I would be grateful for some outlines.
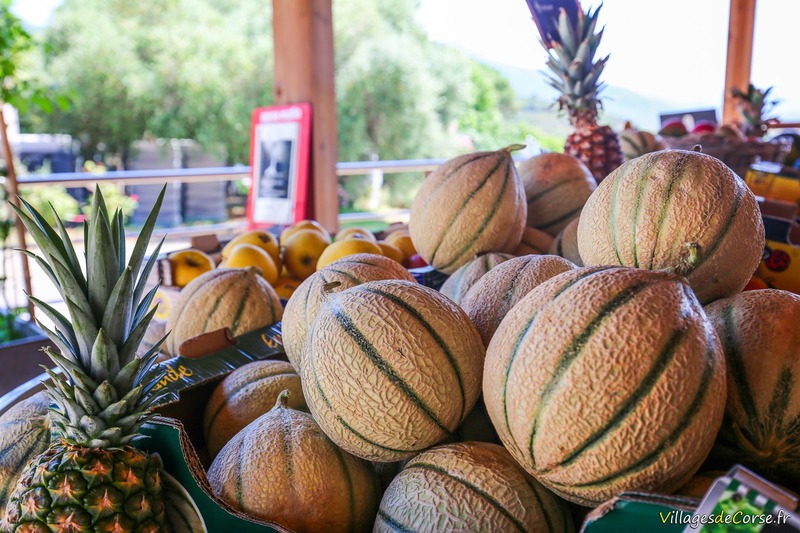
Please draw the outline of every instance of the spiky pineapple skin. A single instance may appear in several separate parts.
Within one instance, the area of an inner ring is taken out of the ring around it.
[[[158,456],[151,456],[130,446],[114,449],[94,449],[70,445],[63,441],[56,441],[42,454],[29,464],[23,472],[9,500],[3,532],[54,531],[69,533],[97,532],[134,533],[157,533],[164,522],[163,492],[159,470],[162,465]]]
[[[574,132],[569,135],[566,141],[564,150],[566,154],[571,155],[581,160],[590,170],[597,181],[599,183],[609,174],[623,163],[623,155],[617,134],[608,126],[594,124],[576,128]]]

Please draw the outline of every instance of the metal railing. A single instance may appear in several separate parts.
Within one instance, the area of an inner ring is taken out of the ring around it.
[[[88,173],[78,172],[66,173],[32,174],[17,177],[20,186],[37,185],[56,185],[66,187],[80,187],[100,183],[113,183],[121,185],[145,185],[171,183],[194,183],[245,180],[250,178],[250,166],[234,166],[229,167],[195,168],[111,171],[102,173]],[[374,185],[382,184],[384,175],[398,173],[428,173],[447,160],[445,159],[419,159],[411,160],[344,162],[337,163],[336,177],[363,176],[370,176]],[[175,227],[162,232],[176,238],[211,232],[231,233],[241,229],[244,224],[240,221],[231,223],[184,226]],[[371,211],[354,213],[344,213],[339,215],[340,222],[362,222],[380,220],[402,220],[408,217],[408,209],[396,209],[379,213]]]

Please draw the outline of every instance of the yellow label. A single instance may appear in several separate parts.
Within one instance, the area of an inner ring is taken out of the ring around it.
[[[790,244],[767,240],[764,257],[758,268],[757,275],[771,287],[800,294],[800,247],[795,247]]]
[[[153,299],[152,306],[157,307],[157,310],[154,316],[156,319],[165,320],[169,317],[171,306],[171,301],[168,295],[167,295],[160,289],[156,291]]]
[[[800,180],[796,178],[750,169],[747,173],[746,178],[746,182],[754,194],[770,199],[786,201],[800,205]]]

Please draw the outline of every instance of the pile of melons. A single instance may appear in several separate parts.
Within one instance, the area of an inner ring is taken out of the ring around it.
[[[577,506],[594,507],[624,491],[681,492],[697,473],[741,463],[795,491],[800,477],[800,350],[795,333],[800,313],[800,297],[774,289],[742,292],[759,263],[764,245],[764,229],[756,200],[743,181],[717,159],[695,151],[656,151],[626,162],[598,185],[585,167],[570,155],[544,154],[516,166],[510,148],[455,157],[426,178],[413,203],[408,231],[414,248],[429,265],[451,276],[439,292],[416,282],[400,264],[374,251],[325,263],[306,277],[289,299],[281,319],[287,362],[265,361],[240,368],[220,383],[206,409],[205,433],[213,461],[207,473],[212,491],[233,510],[298,531],[507,531],[573,531]]]

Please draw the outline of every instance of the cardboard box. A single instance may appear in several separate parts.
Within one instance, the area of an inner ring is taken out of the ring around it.
[[[588,533],[615,533],[625,531],[647,531],[655,533],[709,533],[729,531],[783,531],[790,533],[800,532],[800,516],[797,512],[799,500],[786,491],[737,464],[727,474],[716,479],[701,501],[693,498],[634,492],[625,492],[593,510],[587,516],[580,531]]]
[[[765,228],[765,246],[764,255],[756,274],[772,288],[783,289],[800,295],[800,226],[796,219],[796,208],[794,204],[782,201],[760,199],[759,203]]]
[[[257,520],[236,511],[214,496],[205,475],[210,462],[203,439],[202,426],[205,403],[218,382],[232,371],[250,362],[267,359],[285,359],[281,339],[281,324],[277,323],[236,337],[236,344],[197,359],[177,357],[157,364],[156,371],[164,375],[154,390],[163,390],[164,394],[155,408],[158,415],[142,427],[142,433],[148,437],[136,443],[137,447],[150,453],[157,453],[161,456],[165,471],[176,479],[186,491],[198,509],[209,532],[234,530],[238,533],[292,532],[278,525]]]

